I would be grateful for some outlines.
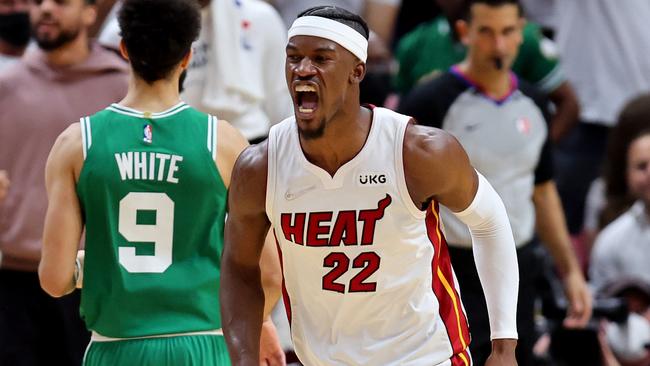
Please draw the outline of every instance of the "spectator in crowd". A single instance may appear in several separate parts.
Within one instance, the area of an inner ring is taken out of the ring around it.
[[[617,122],[608,139],[606,154],[603,164],[603,176],[593,182],[586,199],[583,233],[580,243],[583,248],[584,256],[588,259],[594,240],[601,229],[608,225],[631,207],[638,198],[630,190],[627,179],[628,151],[630,144],[641,132],[650,128],[650,94],[643,94],[631,100],[624,108],[618,118]]]
[[[23,54],[29,42],[30,38],[29,4],[31,0],[5,0],[0,3],[0,70],[10,64],[18,60]]]
[[[284,47],[286,40],[286,28],[275,9],[264,1],[258,0],[198,0],[202,7],[202,28],[199,38],[193,46],[194,54],[183,85],[182,100],[204,112],[209,113],[229,121],[253,144],[265,139],[271,124],[280,121],[290,115],[292,105],[283,74],[284,66]],[[110,47],[117,48],[119,43],[119,27],[115,19],[111,19],[100,36],[100,41]]]
[[[405,95],[415,86],[448,70],[448,68],[464,59],[467,50],[460,40],[455,28],[466,0],[437,0],[445,15],[440,16],[428,23],[423,24],[408,34],[399,42],[396,53],[396,57],[399,64],[399,71],[395,80],[395,85],[399,93]],[[555,106],[555,110],[552,116],[550,135],[552,141],[558,141],[570,131],[577,121],[579,109],[576,97],[562,70],[558,61],[556,48],[553,42],[541,34],[539,26],[527,21],[523,29],[523,41],[512,67],[517,76],[531,83],[548,96]]]
[[[626,211],[604,228],[598,236],[593,248],[590,267],[590,279],[599,296],[606,297],[614,296],[626,298],[630,315],[624,324],[608,323],[602,328],[608,345],[618,362],[623,365],[648,365],[650,361],[650,353],[646,347],[650,342],[650,252],[650,126],[648,122],[648,95],[634,101],[625,108],[619,120],[619,124],[613,128],[607,155],[615,157],[618,164],[614,165],[614,161],[608,161],[608,168],[606,184],[608,193],[617,192],[616,196],[608,195],[605,216],[613,216],[628,204],[628,198],[633,198],[637,201]],[[643,119],[625,119],[635,115],[640,118],[643,113]],[[625,188],[618,186],[623,183]]]
[[[535,331],[534,327],[535,281],[541,270],[535,251],[539,243],[534,231],[550,251],[564,280],[564,286],[570,305],[564,324],[568,326],[584,326],[589,319],[591,311],[591,297],[571,245],[560,202],[554,183],[545,100],[533,87],[516,77],[511,68],[522,40],[523,19],[520,6],[516,0],[471,0],[466,5],[463,18],[458,24],[460,40],[468,47],[467,57],[462,62],[440,76],[417,87],[401,102],[400,111],[413,117],[421,123],[445,129],[458,138],[466,150],[473,166],[492,183],[506,205],[518,250],[520,277],[518,309],[518,324],[519,336],[517,355],[519,365],[531,365]],[[490,350],[486,303],[477,273],[474,269],[474,258],[468,229],[447,210],[441,210],[451,257],[465,302],[472,331],[471,351],[477,366],[484,363]]]
[[[559,143],[556,156],[557,183],[566,214],[570,232],[574,234],[579,233],[582,227],[586,195],[591,182],[602,173],[602,164],[605,154],[607,138],[610,128],[616,124],[616,117],[626,102],[633,97],[650,90],[650,33],[647,28],[647,21],[650,17],[650,3],[646,0],[632,0],[617,2],[606,0],[581,1],[571,0],[556,0],[557,25],[556,38],[564,70],[569,81],[575,88],[581,106],[580,121],[575,129]]]
[[[590,268],[590,280],[597,291],[602,291],[607,284],[620,277],[641,277],[650,284],[650,249],[650,188],[650,125],[645,118],[642,129],[640,124],[634,125],[636,131],[632,132],[631,125],[621,124],[612,130],[612,142],[609,146],[610,154],[619,159],[608,161],[608,172],[605,183],[607,192],[605,208],[602,215],[606,221],[616,216],[600,233],[595,241]],[[631,108],[642,107],[648,116],[648,99],[646,95],[643,105],[632,103],[623,111],[623,116],[634,112]],[[617,157],[615,151],[625,155]],[[630,207],[630,199],[635,201]],[[623,207],[629,208],[621,213]],[[624,183],[624,188],[618,185]]]
[[[44,167],[49,150],[59,133],[80,116],[104,107],[123,96],[127,87],[127,67],[125,62],[115,55],[90,42],[87,36],[87,28],[95,21],[95,9],[92,0],[41,0],[30,4],[32,32],[38,47],[28,50],[22,60],[0,71],[0,169],[5,169],[12,184],[0,206],[0,250],[2,254],[0,275],[0,365],[39,365],[46,364],[79,365],[89,337],[79,316],[79,297],[77,293],[60,299],[53,299],[41,290],[36,272],[40,259],[42,231],[47,201],[44,186]]]
[[[270,126],[290,115],[292,105],[283,74],[284,64],[284,45],[286,41],[286,29],[277,12],[268,4],[260,0],[200,0],[203,6],[202,19],[202,31],[194,47],[194,59],[188,70],[182,97],[185,101],[201,110],[229,121],[252,143],[257,143],[266,138]]]

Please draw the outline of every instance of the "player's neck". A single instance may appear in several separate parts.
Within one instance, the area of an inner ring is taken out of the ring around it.
[[[63,67],[81,63],[89,57],[90,53],[90,44],[85,31],[81,31],[77,37],[77,38],[54,50],[46,51],[46,59],[48,64],[57,67]]]
[[[354,158],[361,150],[364,146],[370,131],[371,126],[372,112],[366,108],[357,105],[354,112],[345,113],[341,113],[333,117],[329,122],[322,137],[315,139],[306,140],[301,138],[301,145],[306,158],[313,164],[318,166],[333,176],[339,168]]]
[[[180,97],[178,85],[178,81],[172,78],[159,80],[149,84],[142,79],[132,75],[129,81],[129,86],[127,94],[118,104],[141,111],[154,113],[166,111],[180,102]]]
[[[466,60],[458,65],[458,69],[469,79],[480,87],[481,92],[494,99],[500,99],[506,96],[511,92],[512,86],[512,82],[509,68],[504,68],[499,70],[493,67],[480,67],[469,60]]]

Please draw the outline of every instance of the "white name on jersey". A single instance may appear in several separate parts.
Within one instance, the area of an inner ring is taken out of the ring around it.
[[[179,180],[174,176],[180,167],[179,163],[183,161],[183,156],[149,152],[130,152],[116,153],[115,157],[120,174],[122,180],[151,180],[164,181],[176,184]]]

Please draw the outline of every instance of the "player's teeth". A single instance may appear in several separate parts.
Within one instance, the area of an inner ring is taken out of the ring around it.
[[[298,107],[299,111],[299,112],[304,113],[309,113],[313,112],[313,109],[309,108]]]
[[[299,85],[294,89],[298,92],[315,92],[316,90],[313,86],[305,85]]]

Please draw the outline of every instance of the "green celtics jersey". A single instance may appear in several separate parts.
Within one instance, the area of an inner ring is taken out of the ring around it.
[[[448,21],[445,17],[440,16],[432,21],[421,25],[403,37],[397,46],[396,57],[400,65],[399,71],[395,79],[395,86],[401,94],[406,94],[417,84],[435,77],[441,73],[447,71],[451,66],[460,62],[465,58],[466,50],[462,44],[454,41]],[[529,22],[523,28],[523,42],[513,65],[512,69],[518,76],[534,85],[544,92],[551,92],[561,84],[565,79],[559,68],[557,54],[554,43],[542,35],[539,26]]]
[[[226,189],[215,164],[218,120],[181,103],[166,111],[159,113],[144,113],[115,104],[92,116],[81,119],[84,162],[77,185],[77,190],[86,227],[85,257],[81,312],[88,328],[106,337],[123,338],[213,330],[221,327],[219,303],[220,260],[223,246],[223,235],[226,206]]]

